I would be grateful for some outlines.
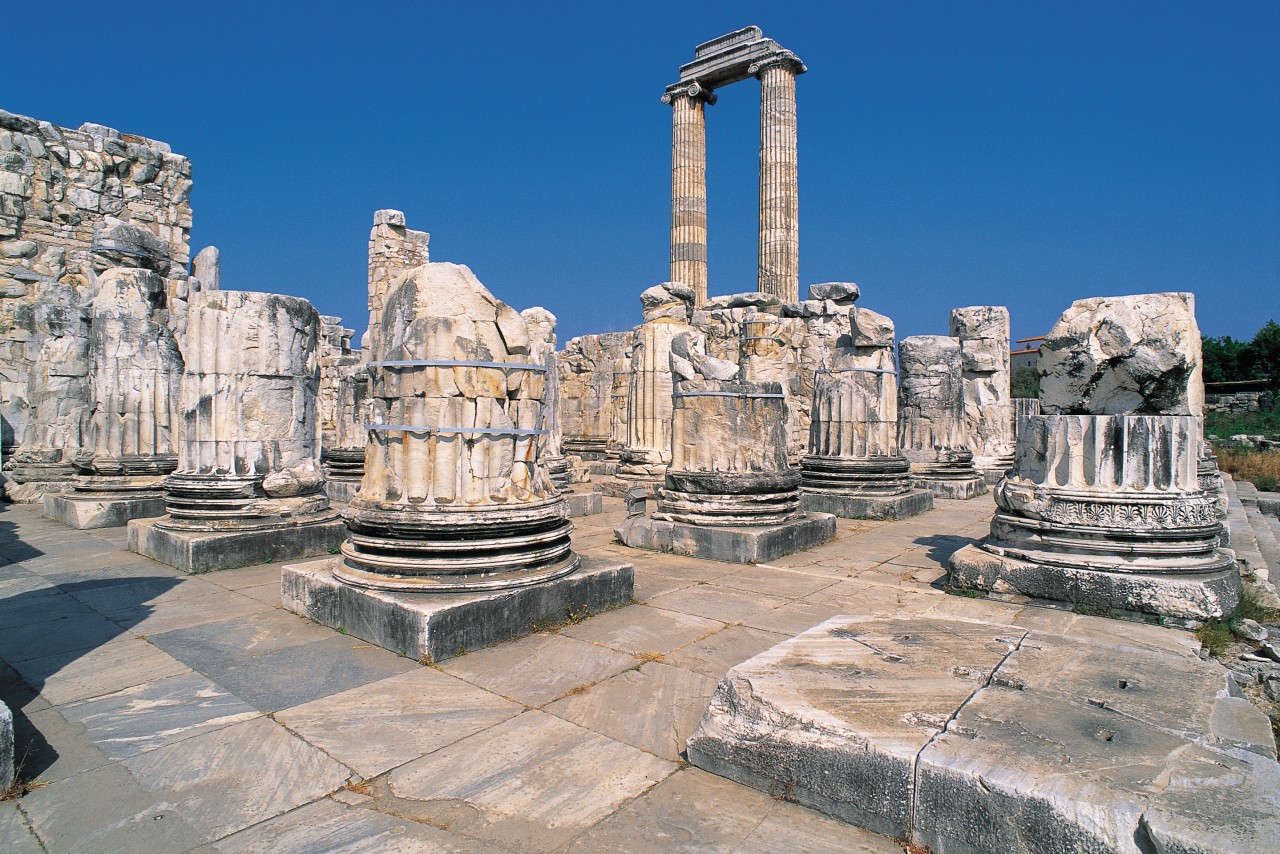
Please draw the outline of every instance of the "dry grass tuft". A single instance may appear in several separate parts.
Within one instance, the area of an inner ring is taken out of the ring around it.
[[[1259,490],[1274,491],[1280,484],[1280,451],[1232,448],[1223,446],[1215,448],[1215,454],[1220,468],[1236,478],[1251,481]]]

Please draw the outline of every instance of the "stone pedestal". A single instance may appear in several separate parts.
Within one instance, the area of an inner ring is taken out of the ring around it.
[[[1225,617],[1233,612],[1239,597],[1240,579],[1232,554],[1219,547],[1224,532],[1215,497],[1201,489],[1199,478],[1201,427],[1196,415],[1044,415],[1024,418],[1014,467],[996,488],[997,509],[989,536],[978,546],[966,547],[951,557],[951,583],[957,587],[1011,593],[1094,606],[1196,620]]]
[[[336,550],[345,530],[324,491],[324,476],[317,462],[318,314],[306,300],[289,296],[217,290],[191,295],[183,351],[185,364],[178,410],[182,427],[177,470],[164,480],[166,514],[161,519],[129,523],[129,543],[132,550],[192,573],[262,562],[324,554]]]
[[[819,512],[808,512],[792,516],[786,523],[772,525],[734,526],[708,526],[641,516],[629,516],[614,531],[620,542],[630,547],[724,562],[747,564],[767,563],[780,557],[816,547],[834,539],[836,534],[835,516]]]
[[[158,479],[150,488],[140,489],[140,494],[132,495],[120,490],[85,492],[76,491],[62,494],[44,494],[42,501],[42,512],[50,518],[76,529],[93,529],[125,526],[130,520],[158,517],[165,513],[165,502],[161,489],[162,481]]]
[[[354,587],[335,577],[335,568],[342,562],[340,558],[328,558],[282,567],[282,605],[289,611],[423,663],[436,663],[468,651],[485,648],[587,614],[608,610],[631,601],[633,594],[633,570],[630,564],[585,557],[571,574],[530,586],[443,594],[430,594]]]
[[[965,426],[961,346],[956,339],[944,336],[912,336],[899,343],[899,440],[903,454],[910,462],[911,477],[914,487],[931,490],[938,498],[968,499],[987,493],[986,480],[976,472]]]
[[[799,516],[799,472],[789,467],[786,452],[785,402],[779,384],[697,379],[678,381],[674,392],[671,461],[663,486],[658,492],[655,519],[694,525],[719,526],[779,525]]]
[[[933,508],[932,491],[912,488],[909,461],[900,452],[897,439],[897,387],[893,353],[893,323],[888,317],[856,307],[850,311],[852,346],[834,351],[830,369],[816,376],[811,416],[808,454],[802,459],[801,506],[808,511],[828,512],[844,518],[899,519]]]

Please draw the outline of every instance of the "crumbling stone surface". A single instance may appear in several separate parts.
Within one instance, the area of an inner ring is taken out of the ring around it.
[[[557,354],[557,369],[560,381],[559,412],[566,453],[602,455],[611,450],[619,450],[625,444],[627,388],[633,335],[630,331],[581,336],[567,341],[564,350]]]
[[[1130,296],[1090,298],[1074,302],[1050,331],[1040,349],[1041,403],[1045,414],[1123,414],[1204,415],[1201,340],[1194,314],[1194,295],[1189,293],[1159,293]]]
[[[65,311],[84,309],[92,298],[92,272],[111,266],[145,266],[157,270],[172,295],[184,288],[189,254],[191,167],[187,158],[173,154],[167,144],[90,123],[73,130],[0,110],[0,441],[8,452],[23,436],[31,408],[42,405],[27,396],[37,359],[46,340],[66,335]],[[113,247],[123,246],[151,254],[146,263]],[[36,377],[37,388],[47,388],[47,376]],[[66,342],[52,346],[53,350],[67,350]]]
[[[1114,632],[1100,619],[1072,628],[1069,636],[990,622],[916,615],[908,619],[836,617],[735,667],[723,678],[687,748],[692,764],[765,791],[779,793],[815,809],[933,851],[1051,852],[1074,851],[1178,851],[1251,852],[1280,849],[1280,769],[1266,716],[1239,698],[1230,675],[1216,663],[1198,659],[1192,637],[1136,624]]]
[[[1013,452],[1013,434],[1010,377],[1010,325],[1008,308],[998,306],[973,306],[953,309],[950,318],[950,335],[959,340],[961,347],[965,426],[977,468],[1003,471],[1011,461]]]
[[[645,289],[640,296],[644,322],[649,322],[663,318],[669,318],[682,322],[687,322],[694,303],[695,295],[691,288],[679,282],[668,282]]]
[[[404,212],[384,208],[375,212],[373,228],[370,235],[368,254],[368,302],[371,320],[361,349],[370,353],[377,351],[386,293],[392,281],[404,272],[429,262],[429,233],[407,229]]]

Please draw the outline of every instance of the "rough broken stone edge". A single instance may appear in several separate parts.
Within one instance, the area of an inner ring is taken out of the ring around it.
[[[955,588],[1003,593],[1016,593],[1038,599],[1108,608],[1115,610],[1200,621],[1223,618],[1233,612],[1241,596],[1240,573],[1235,567],[1213,573],[1168,575],[1107,572],[1039,564],[991,553],[971,544],[956,551],[948,560],[949,584]],[[1155,595],[1175,607],[1158,608],[1150,603]],[[1131,588],[1138,584],[1151,594],[1145,597],[1137,597]],[[1207,599],[1225,603],[1223,607],[1215,609],[1202,605]]]

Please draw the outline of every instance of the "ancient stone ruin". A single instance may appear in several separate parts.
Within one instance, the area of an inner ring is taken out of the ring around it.
[[[1102,608],[1200,620],[1231,615],[1240,597],[1240,577],[1232,553],[1221,548],[1224,532],[1216,496],[1203,490],[1199,474],[1203,447],[1200,341],[1191,294],[1170,293],[1076,301],[1054,326],[1043,345],[1041,403],[1044,414],[1024,417],[1018,437],[1015,464],[995,489],[997,509],[988,539],[953,554],[950,580],[959,587],[1020,594]]]
[[[743,380],[738,364],[707,356],[701,334],[685,332],[672,339],[670,357],[673,382],[670,462],[651,517],[634,514],[615,530],[620,540],[629,546],[748,563],[764,561],[824,542],[834,537],[834,517],[822,513],[804,514],[799,504],[800,473],[790,466],[787,454],[785,398],[778,383]]]
[[[693,292],[683,285],[671,282],[649,288],[641,296],[644,322],[634,330],[627,401],[627,443],[620,453],[615,479],[604,484],[606,491],[617,496],[632,488],[641,487],[651,494],[661,482],[670,459],[673,380],[671,370],[671,349],[673,340],[679,335],[694,331],[688,322]]]
[[[909,462],[898,446],[897,373],[894,357],[894,325],[888,317],[856,306],[849,311],[851,333],[848,346],[834,350],[829,369],[818,374],[814,388],[808,453],[802,460],[802,505],[808,510],[831,513],[844,518],[895,519],[915,515],[933,507],[933,494],[931,490],[913,488]]]
[[[962,352],[959,340],[945,336],[911,336],[899,342],[899,439],[903,453],[911,462],[912,480],[917,487],[931,490],[936,497],[967,499],[986,493],[986,485],[975,469],[966,426]]]
[[[73,493],[44,496],[45,514],[78,529],[122,526],[130,519],[161,515],[164,511],[162,479],[177,467],[177,431],[173,422],[184,362],[169,317],[184,314],[178,298],[171,303],[163,274],[168,273],[168,247],[144,229],[122,224],[98,231],[101,264],[115,264],[96,276],[97,293],[90,306],[89,374],[91,398],[79,451],[72,462],[77,472]]]
[[[163,264],[166,293],[172,296],[185,286],[189,256],[191,166],[187,158],[174,154],[168,144],[88,122],[72,130],[0,110],[0,442],[7,462],[16,444],[23,448],[13,474],[23,484],[69,481],[70,459],[80,452],[76,428],[70,425],[72,411],[88,403],[88,387],[75,377],[87,377],[87,330],[79,328],[78,311],[87,314],[94,292],[95,267],[107,253],[123,255],[109,240],[119,224],[137,226],[153,238],[145,248],[126,246],[127,251],[159,252],[148,260]],[[13,494],[11,500],[38,501],[44,489],[29,485]],[[51,392],[54,399],[30,400],[29,387],[43,395]],[[46,419],[27,434],[32,415]]]
[[[764,36],[758,27],[747,27],[697,46],[693,61],[681,66],[679,81],[668,86],[662,100],[673,107],[671,263],[671,280],[693,288],[696,308],[707,302],[707,214],[705,106],[716,103],[715,90],[750,77],[760,79],[760,158],[758,291],[774,296],[782,303],[799,300],[798,198],[795,78],[807,68],[793,53]]]
[[[193,294],[188,304],[182,347],[184,365],[178,409],[181,431],[176,470],[164,480],[166,514],[161,519],[133,520],[129,525],[129,546],[137,552],[191,573],[327,552],[338,545],[345,531],[325,493],[323,472],[319,465],[317,418],[319,315],[309,302],[298,297],[235,291],[212,291]]]
[[[1013,419],[1010,392],[1010,325],[1008,308],[996,306],[974,306],[953,309],[950,318],[950,335],[960,341],[961,348],[965,427],[974,455],[974,466],[993,484],[1013,462]]]
[[[349,533],[339,557],[284,568],[284,601],[289,609],[404,654],[437,660],[527,632],[535,621],[558,618],[578,609],[599,610],[631,599],[631,568],[624,564],[582,560],[572,551],[566,499],[547,468],[549,361],[533,356],[538,333],[527,318],[492,296],[465,266],[430,262],[394,278],[384,291],[377,343],[370,359],[372,410],[363,479],[345,514]]]

